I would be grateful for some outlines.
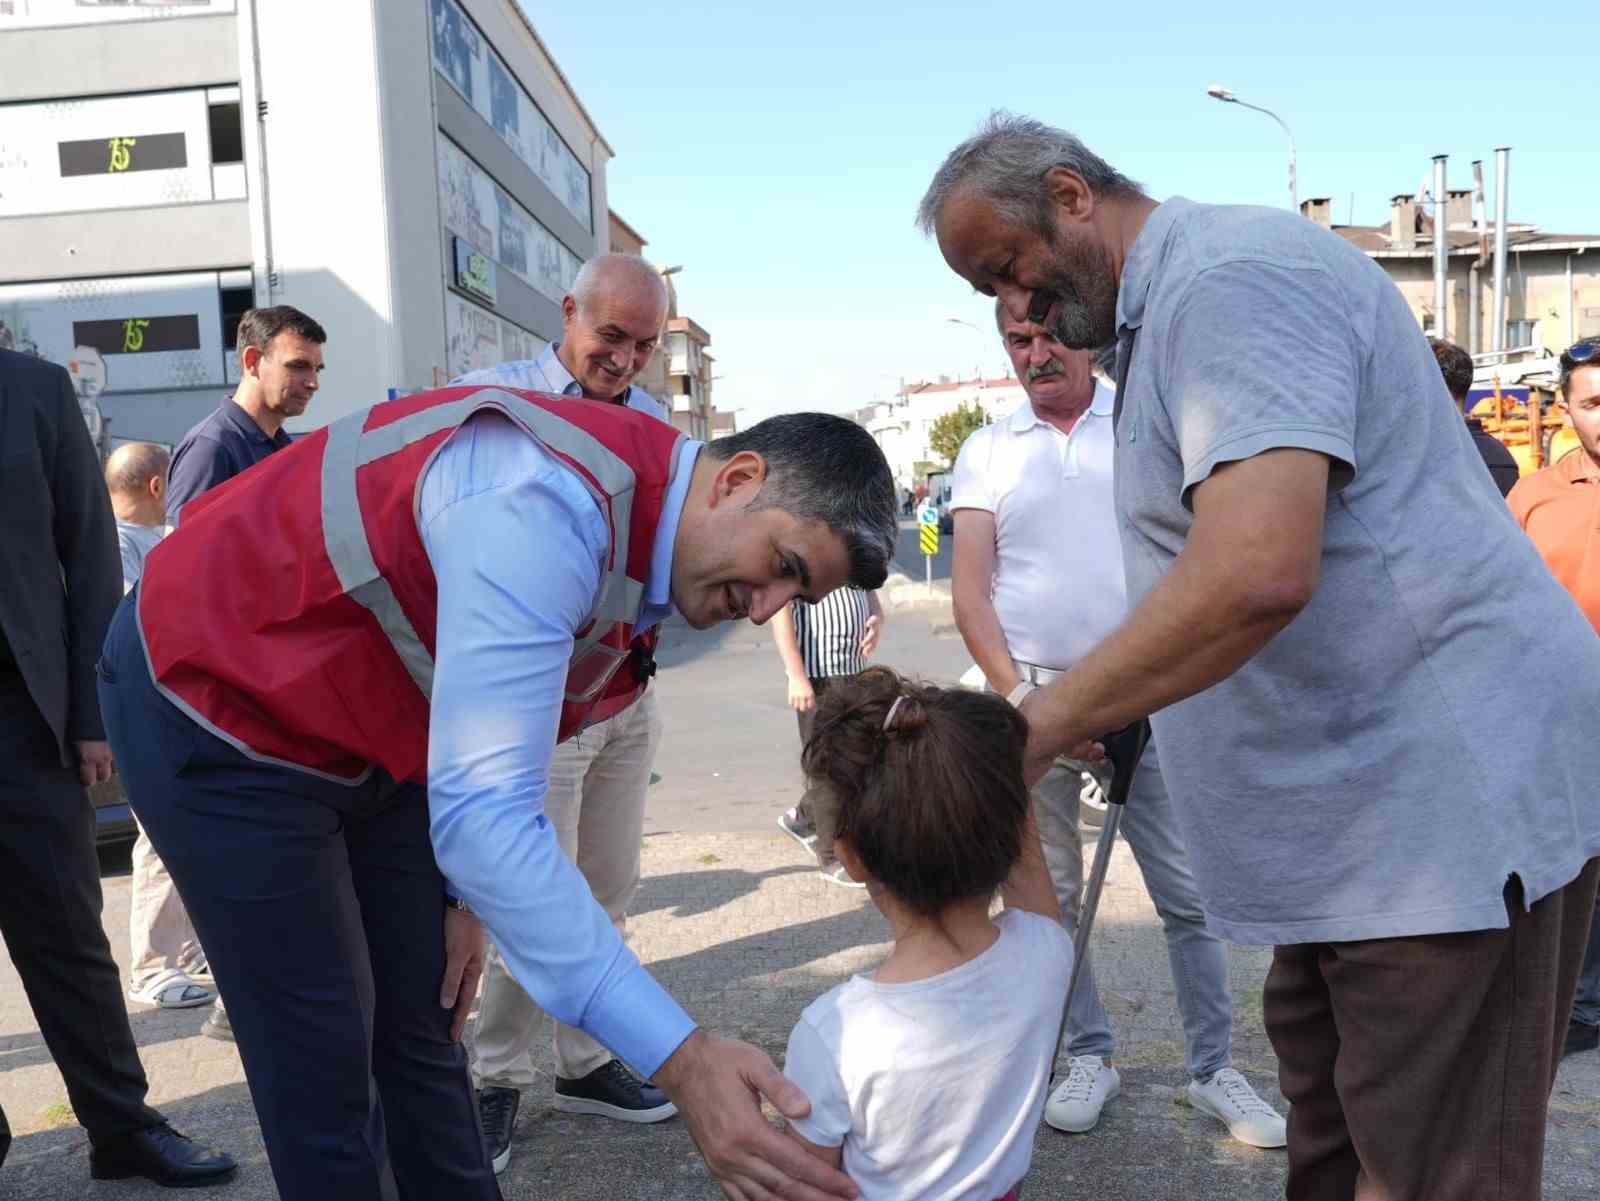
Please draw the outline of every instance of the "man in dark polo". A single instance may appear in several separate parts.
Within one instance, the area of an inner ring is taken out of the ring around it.
[[[122,588],[116,529],[100,468],[66,370],[40,359],[0,349],[0,455],[5,483],[5,521],[0,523],[0,933],[29,998],[40,1032],[65,1082],[74,1114],[89,1134],[91,1176],[106,1179],[143,1175],[169,1187],[201,1184],[234,1171],[234,1160],[177,1134],[145,1101],[147,1083],[122,1000],[121,982],[101,924],[102,901],[92,807],[84,789],[114,773],[95,686],[95,661]],[[0,1113],[0,1157],[10,1138]]]
[[[1485,430],[1481,421],[1469,414],[1467,402],[1474,375],[1474,366],[1470,354],[1456,344],[1438,338],[1428,338],[1448,391],[1461,409],[1476,448],[1501,495],[1506,496],[1518,482],[1520,470],[1516,461],[1504,444]]]
[[[291,443],[283,428],[288,419],[303,414],[318,388],[326,333],[317,321],[289,305],[249,310],[241,318],[237,338],[240,381],[233,396],[186,434],[174,453],[167,485],[169,522],[179,525],[182,506],[195,497],[238,474]]]
[[[319,386],[326,332],[318,322],[290,305],[248,310],[240,320],[236,344],[241,378],[234,395],[184,436],[174,453],[167,479],[167,519],[174,528],[180,523],[182,507],[196,497],[248,469],[291,443],[282,427],[289,418],[303,414]],[[221,995],[201,1029],[203,1034],[222,1041],[234,1041]]]

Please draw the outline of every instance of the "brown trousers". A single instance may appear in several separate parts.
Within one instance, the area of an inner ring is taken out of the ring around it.
[[[1594,859],[1573,882],[1524,911],[1520,881],[1506,886],[1509,928],[1456,934],[1276,947],[1264,994],[1264,1022],[1280,1062],[1280,1089],[1289,1103],[1287,1201],[1539,1201],[1541,1189],[1546,1116],[1600,879],[1600,859]]]

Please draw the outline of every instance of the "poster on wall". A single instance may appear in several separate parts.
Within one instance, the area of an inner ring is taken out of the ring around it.
[[[582,265],[580,259],[488,176],[470,157],[442,136],[437,140],[441,206],[447,229],[519,277],[541,294],[558,303],[569,289]]]
[[[0,0],[0,29],[5,29],[121,22],[235,12],[237,0]]]
[[[468,372],[491,367],[504,362],[536,358],[547,344],[542,338],[470,302],[452,291],[446,295],[447,357],[448,376],[453,379]]]
[[[462,96],[483,116],[525,164],[545,183],[583,228],[592,232],[592,182],[588,171],[455,0],[431,0],[434,63]]]

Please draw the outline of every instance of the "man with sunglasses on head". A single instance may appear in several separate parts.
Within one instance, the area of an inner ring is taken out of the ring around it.
[[[1512,512],[1560,583],[1567,588],[1592,625],[1600,632],[1600,337],[1574,344],[1560,357],[1560,401],[1581,444],[1553,464],[1521,480],[1507,498]],[[1600,904],[1598,900],[1562,1052],[1566,1055],[1600,1048]]]

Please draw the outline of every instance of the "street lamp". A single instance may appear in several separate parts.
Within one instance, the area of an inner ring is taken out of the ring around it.
[[[1296,171],[1296,155],[1293,135],[1287,124],[1277,114],[1266,108],[1240,100],[1236,95],[1219,85],[1213,84],[1207,90],[1208,95],[1221,102],[1236,104],[1268,116],[1278,124],[1289,138],[1290,151],[1289,156],[1289,187],[1291,195],[1291,207],[1295,212],[1299,210]]]

